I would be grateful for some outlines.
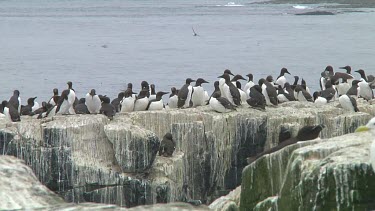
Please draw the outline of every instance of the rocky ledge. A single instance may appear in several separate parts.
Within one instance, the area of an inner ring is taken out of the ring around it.
[[[244,169],[241,188],[240,203],[240,210],[246,211],[251,210],[371,210],[375,209],[375,175],[372,167],[369,161],[369,152],[370,146],[374,138],[372,134],[367,133],[354,133],[333,138],[303,142],[292,145],[269,155],[264,156]]]
[[[360,125],[365,124],[375,113],[374,107],[366,102],[358,101],[360,113],[348,113],[333,103],[320,107],[311,103],[290,102],[282,104],[277,107],[268,107],[266,112],[243,107],[234,112],[223,114],[214,112],[207,106],[192,109],[137,112],[117,115],[112,121],[101,115],[56,116],[51,119],[39,120],[27,117],[16,123],[5,123],[0,121],[0,152],[4,155],[13,155],[24,160],[34,171],[39,181],[69,202],[96,202],[129,207],[148,204],[183,201],[195,204],[208,203],[234,189],[241,184],[242,170],[247,165],[246,158],[278,144],[280,128],[288,128],[294,135],[303,125],[325,124],[326,128],[321,133],[321,138],[329,138],[352,132]],[[171,158],[156,156],[160,141],[166,132],[171,132],[176,142],[176,152]]]

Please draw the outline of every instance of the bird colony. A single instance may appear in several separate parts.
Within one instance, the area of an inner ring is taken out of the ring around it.
[[[20,115],[34,116],[40,119],[56,115],[75,114],[104,114],[111,120],[117,113],[121,113],[150,110],[151,111],[167,109],[181,109],[209,105],[213,111],[221,113],[234,111],[239,107],[247,106],[251,109],[265,110],[267,106],[276,106],[280,103],[291,101],[309,102],[322,105],[337,100],[344,109],[354,112],[358,111],[356,99],[363,98],[368,101],[374,98],[373,91],[375,84],[374,76],[368,75],[361,69],[357,70],[358,75],[357,79],[352,75],[350,66],[340,67],[343,71],[334,71],[333,66],[327,66],[321,74],[319,81],[321,90],[312,93],[303,78],[299,84],[299,76],[294,76],[294,82],[288,82],[284,74],[290,74],[286,68],[282,68],[275,82],[272,76],[260,78],[256,84],[252,74],[247,74],[247,81],[242,75],[234,75],[228,68],[218,78],[219,80],[214,82],[214,91],[210,96],[204,88],[204,84],[208,82],[202,78],[195,79],[187,78],[184,85],[179,89],[172,87],[168,102],[163,102],[163,96],[170,93],[161,91],[156,92],[156,88],[154,84],[149,85],[147,81],[142,81],[139,93],[133,92],[133,84],[129,83],[126,90],[119,93],[117,97],[111,101],[107,95],[98,95],[94,89],[89,90],[85,97],[78,99],[71,81],[67,82],[68,87],[59,95],[58,89],[53,89],[53,95],[46,101],[42,102],[41,107],[36,101],[36,97],[28,98],[26,105],[22,105],[20,90],[14,90],[13,94],[8,101],[4,100],[0,106],[0,116],[11,122],[21,121]],[[240,80],[245,80],[246,84],[242,87]]]

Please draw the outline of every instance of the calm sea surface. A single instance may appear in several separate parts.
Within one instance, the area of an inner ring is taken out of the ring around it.
[[[213,90],[213,82],[228,67],[235,73],[244,74],[253,73],[256,81],[260,78],[271,74],[276,78],[282,67],[287,67],[291,73],[304,78],[313,91],[317,89],[320,73],[329,63],[335,67],[351,65],[354,70],[362,68],[373,74],[375,73],[375,14],[372,9],[363,8],[349,9],[330,9],[324,4],[308,5],[255,3],[251,1],[236,1],[170,0],[156,1],[94,0],[60,1],[32,0],[0,0],[0,87],[0,100],[9,99],[14,89],[19,89],[24,103],[28,97],[37,96],[39,102],[52,96],[52,88],[66,89],[66,81],[72,81],[78,97],[83,97],[91,88],[95,88],[99,94],[106,94],[112,98],[130,82],[134,83],[134,88],[137,92],[143,79],[155,84],[157,90],[169,91],[172,86],[181,87],[187,77],[197,78],[201,76],[212,83],[205,86],[209,91]],[[338,14],[330,16],[297,16],[293,14],[315,10],[327,10]],[[200,36],[193,37],[192,26]]]

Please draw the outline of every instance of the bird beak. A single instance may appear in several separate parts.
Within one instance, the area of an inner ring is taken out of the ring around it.
[[[210,83],[208,82],[204,80],[202,83]]]
[[[339,67],[339,69],[345,69],[345,67]]]
[[[287,74],[291,75],[287,70],[286,73],[289,73]]]
[[[162,91],[163,95],[170,93],[168,92],[163,92]]]
[[[224,75],[220,75],[222,76],[218,76],[218,78],[223,78]]]
[[[358,127],[355,131],[356,132],[362,132],[369,131],[369,128],[366,126],[362,126]]]
[[[359,72],[359,70],[354,71],[357,72]]]
[[[138,93],[132,92],[132,94],[136,94]]]

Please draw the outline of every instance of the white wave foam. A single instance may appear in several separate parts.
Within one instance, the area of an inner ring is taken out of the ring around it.
[[[234,2],[228,2],[227,4],[223,5],[215,5],[221,7],[221,6],[230,7],[241,7],[245,5],[237,4]]]
[[[293,7],[293,8],[298,9],[309,9],[312,7],[300,5],[296,5],[294,6]]]

